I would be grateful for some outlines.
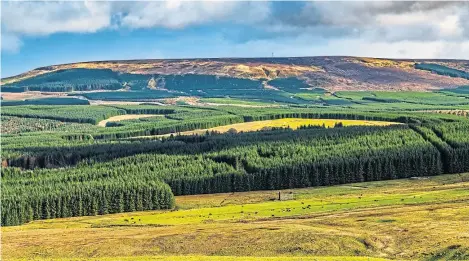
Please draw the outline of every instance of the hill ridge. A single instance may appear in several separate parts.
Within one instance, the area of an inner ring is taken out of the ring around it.
[[[43,66],[18,75],[2,79],[2,86],[14,85],[28,79],[34,78],[44,74],[65,70],[80,69],[109,69],[120,74],[147,75],[185,75],[189,74],[202,75],[221,76],[262,81],[283,78],[297,78],[312,87],[322,88],[329,91],[352,90],[384,90],[397,91],[401,90],[424,91],[448,88],[455,88],[460,86],[469,85],[469,60],[441,59],[398,59],[345,56],[306,56],[304,57],[214,58],[140,59],[124,60],[92,61]],[[421,64],[431,64],[429,68],[422,68]]]

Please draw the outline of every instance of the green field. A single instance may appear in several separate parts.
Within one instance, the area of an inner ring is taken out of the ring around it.
[[[469,247],[465,231],[468,229],[469,173],[428,178],[358,183],[322,188],[306,188],[280,191],[285,195],[292,193],[292,200],[278,201],[278,191],[262,191],[176,197],[176,211],[151,211],[97,216],[36,221],[20,226],[2,228],[4,260],[76,260],[136,260],[396,260],[467,260],[469,256]]]
[[[384,92],[380,91],[372,92],[368,91],[366,92],[339,92],[335,93],[336,97],[347,99],[355,102],[362,103],[376,102],[381,103],[404,103],[413,104],[417,107],[421,105],[427,105],[438,106],[436,105],[447,106],[468,105],[469,101],[467,98],[463,97],[450,96],[443,93],[433,92]]]

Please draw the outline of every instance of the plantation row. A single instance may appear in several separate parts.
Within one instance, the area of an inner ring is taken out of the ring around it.
[[[448,95],[456,96],[460,96],[464,97],[469,98],[469,86],[468,85],[464,86],[461,86],[457,88],[446,90],[441,92]]]
[[[2,91],[7,92],[39,91],[44,92],[59,92],[86,91],[104,89],[116,90],[122,88],[122,85],[119,80],[117,73],[109,69],[71,69],[67,70],[60,70],[40,75],[10,84],[2,85]]]
[[[450,173],[458,173],[463,172],[469,170],[469,123],[450,123],[437,125],[433,127],[433,131],[437,134],[437,136],[449,144],[444,151],[447,155],[450,160],[446,160],[447,162],[451,162],[447,172]]]
[[[26,118],[10,116],[1,116],[1,134],[14,134],[31,132],[46,131],[62,131],[67,132],[74,131],[88,131],[94,128],[94,126],[89,124],[83,124],[64,122],[54,120],[35,118]]]
[[[120,74],[109,69],[87,69],[79,68],[75,69],[69,69],[59,70],[47,73],[2,86],[2,91],[12,92],[33,91],[39,91],[46,92],[50,91],[59,92],[102,90],[114,90],[125,88],[130,90],[157,89],[157,90],[166,89],[179,92],[187,95],[200,90],[209,92],[216,96],[220,96],[224,95],[226,91],[237,90],[243,90],[250,91],[263,89],[262,80],[257,80],[211,75],[188,74],[180,75],[157,75],[135,74],[124,73]],[[276,80],[271,82],[277,87],[282,87],[297,91],[301,88],[310,87],[296,78],[287,78],[284,80]],[[170,92],[165,92],[166,97],[172,96]]]
[[[100,121],[113,116],[128,114],[164,114],[169,119],[182,121],[189,120],[195,120],[201,122],[206,122],[218,119],[207,119],[207,118],[239,116],[243,122],[288,118],[313,118],[390,121],[406,123],[457,121],[461,118],[455,115],[448,115],[421,113],[391,113],[358,111],[352,112],[346,109],[304,108],[245,108],[225,106],[211,108],[206,106],[202,108],[185,106],[186,107],[148,105],[131,106],[127,105],[120,106],[11,106],[2,108],[2,115],[29,118],[49,119],[67,122],[72,122],[96,124]],[[161,131],[158,124],[149,124],[143,125],[129,124],[123,128],[101,128],[97,131],[87,132],[97,138],[106,138],[125,137],[159,134],[190,130],[183,126],[168,128],[170,121],[161,122]],[[213,127],[218,126],[216,122],[204,125]],[[145,123],[144,119],[132,123]],[[220,120],[218,124],[222,124],[228,121]],[[115,124],[122,127],[123,124]],[[235,122],[240,122],[238,118]]]
[[[425,70],[442,75],[462,78],[469,79],[469,73],[461,70],[451,68],[437,64],[433,64],[421,63],[420,64],[416,64],[415,67],[417,69]]]
[[[44,154],[56,159],[70,155],[76,155],[72,160],[79,164],[74,168],[22,170],[4,167],[2,187],[2,225],[20,224],[30,220],[56,217],[90,215],[172,207],[172,194],[178,195],[320,186],[366,181],[444,174],[446,166],[451,164],[431,141],[439,136],[429,138],[404,125],[382,127],[353,127],[328,129],[310,128],[296,130],[280,130],[235,134],[177,137],[162,141],[85,144],[80,142],[81,151],[70,147],[68,153],[57,148],[57,154]],[[457,133],[465,131],[463,123],[447,123],[440,126],[441,130]],[[467,158],[467,151],[454,149],[453,153],[458,160]],[[133,153],[148,152],[153,153],[124,157],[134,147]],[[147,148],[140,149],[146,143]],[[64,164],[70,164],[66,159]]]
[[[121,127],[117,127],[107,133],[103,133],[92,135],[96,139],[119,139],[139,136],[158,135],[171,133],[175,133],[198,129],[204,129],[219,126],[244,122],[241,117],[234,115],[225,115],[221,116],[217,116],[207,117],[203,119],[197,119],[181,121],[167,120],[162,120],[147,122],[141,121],[138,127],[134,124],[130,125],[127,129],[125,125]]]
[[[219,109],[229,113],[238,115],[243,117],[246,122],[252,121],[267,120],[286,118],[336,119],[361,120],[382,121],[386,121],[417,124],[424,123],[437,123],[451,121],[461,121],[460,117],[452,115],[446,115],[425,113],[407,112],[387,112],[343,109],[336,108],[332,109],[312,108],[247,108],[223,107]]]
[[[172,207],[173,195],[321,186],[356,182],[432,175],[469,171],[469,142],[467,132],[469,124],[466,118],[453,115],[403,112],[397,113],[311,108],[247,108],[224,106],[199,108],[190,106],[116,105],[110,106],[17,106],[1,108],[5,112],[16,116],[1,116],[8,123],[2,126],[2,203],[2,225],[16,225],[36,219],[101,214]],[[120,139],[130,137],[173,133],[249,121],[277,119],[282,118],[319,118],[392,121],[410,124],[381,127],[338,127],[331,129],[305,126],[296,131],[289,129],[266,130],[252,133],[224,134],[209,133],[199,136],[175,136],[162,139],[154,138]],[[64,123],[60,121],[85,122],[95,124],[105,118],[124,114],[156,114],[165,116],[120,121],[105,128],[81,123]],[[5,135],[4,126],[21,135]],[[19,170],[13,166],[35,170]]]
[[[120,122],[116,124],[109,124],[114,128],[101,129],[94,133],[89,133],[96,139],[119,139],[131,137],[142,136],[159,135],[208,128],[237,123],[288,118],[323,119],[375,120],[408,123],[435,122],[450,121],[458,119],[455,115],[411,114],[399,113],[389,114],[370,112],[351,112],[344,110],[306,109],[301,108],[295,109],[269,109],[263,108],[258,110],[254,109],[247,109],[228,107],[223,107],[214,109],[208,108],[201,109],[195,108],[185,107],[170,114],[166,114],[166,119],[143,119]]]
[[[53,133],[42,134],[38,133],[2,138],[2,144],[4,165],[28,168],[66,165],[75,163],[91,154],[95,155],[106,149],[117,148],[117,144],[123,144],[118,154],[113,151],[110,155],[122,155],[127,150],[129,155],[140,152],[151,152],[154,144],[144,140],[140,144],[128,145],[129,141],[112,140],[140,136],[156,135],[181,132],[255,120],[265,120],[285,118],[319,118],[392,121],[412,123],[437,124],[444,122],[462,120],[461,117],[453,115],[422,113],[391,113],[338,110],[331,110],[312,108],[259,108],[219,107],[214,108],[206,107],[202,108],[186,107],[143,105],[133,106],[123,105],[121,106],[80,106],[80,108],[72,107],[48,106],[34,108],[27,106],[17,107],[16,110],[3,110],[9,113],[16,112],[16,115],[31,117],[38,115],[42,117],[62,117],[67,114],[77,120],[86,121],[87,117],[94,116],[93,122],[97,122],[103,113],[114,114],[164,114],[165,117],[144,118],[117,122],[108,122],[107,128],[89,127],[91,128],[69,128]],[[87,145],[94,144],[91,148],[95,151],[89,152]],[[110,141],[111,145],[104,145]]]
[[[122,182],[118,180],[113,181],[64,183],[55,183],[43,184],[39,187],[35,186],[14,186],[2,185],[2,203],[1,207],[2,219],[2,225],[19,225],[33,220],[42,219],[57,218],[127,212],[134,211],[165,209],[174,207],[174,197],[167,185],[163,183],[149,180],[144,182],[138,180]]]
[[[342,92],[337,92],[334,94],[338,97],[351,100],[358,103],[366,104],[379,105],[379,103],[409,103],[414,105],[412,106],[417,108],[423,105],[431,105],[435,106],[440,105],[449,105],[453,106],[460,105],[469,104],[469,100],[461,97],[458,97],[435,92],[394,92],[376,91],[372,92],[368,91],[362,91],[352,92],[344,91]]]
[[[52,97],[50,98],[39,98],[35,99],[17,100],[7,100],[9,101],[2,100],[1,105],[2,106],[10,106],[31,105],[88,105],[90,104],[88,100],[75,98],[63,97],[58,98]]]
[[[28,118],[36,118],[56,120],[66,122],[88,123],[96,125],[100,121],[108,118],[114,116],[126,114],[124,110],[105,106],[83,106],[71,105],[69,106],[14,106],[2,108],[2,115],[7,116],[14,116]]]
[[[122,138],[134,136],[151,135],[174,133],[201,128],[208,128],[223,125],[242,122],[242,118],[231,114],[227,112],[210,109],[188,108],[169,106],[140,105],[142,106],[17,106],[7,107],[2,109],[2,115],[29,118],[48,119],[66,122],[72,122],[96,124],[100,121],[114,116],[128,114],[163,114],[167,116],[155,122],[150,119],[142,119],[129,121],[133,124],[118,123],[108,125],[121,128],[93,128],[86,133],[99,139],[110,138]],[[72,135],[69,138],[81,137],[84,135]],[[79,132],[80,128],[76,130]]]

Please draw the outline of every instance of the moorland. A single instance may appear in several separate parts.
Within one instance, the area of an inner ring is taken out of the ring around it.
[[[398,60],[350,57],[300,57],[294,58],[151,60],[92,62],[42,67],[18,76],[2,79],[1,125],[2,169],[1,215],[3,256],[5,260],[459,260],[469,260],[468,228],[469,198],[469,69],[467,60]]]

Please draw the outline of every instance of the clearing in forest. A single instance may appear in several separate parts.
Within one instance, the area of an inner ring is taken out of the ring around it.
[[[115,116],[111,117],[105,120],[103,120],[98,123],[98,126],[105,127],[106,127],[107,122],[114,122],[118,121],[135,119],[151,117],[155,117],[159,116],[164,117],[164,115],[154,114],[125,114],[127,115],[123,115]]]
[[[181,135],[185,135],[204,134],[208,130],[209,132],[213,131],[221,133],[225,133],[234,128],[238,132],[246,132],[257,131],[268,128],[286,128],[297,129],[302,126],[306,126],[310,125],[315,126],[324,126],[329,128],[333,127],[337,124],[342,123],[343,126],[385,126],[395,124],[400,124],[393,122],[377,121],[355,120],[329,119],[312,119],[290,118],[285,118],[281,119],[247,122],[239,123],[221,126],[216,127],[207,129],[200,129],[191,131],[187,131],[179,133]],[[162,136],[168,136],[171,134],[159,135]]]
[[[58,97],[67,97],[66,93],[60,92],[41,92],[37,91],[19,92],[20,93],[14,92],[3,92],[2,90],[1,96],[5,101],[10,100],[16,101],[20,100],[33,99],[45,98]]]

